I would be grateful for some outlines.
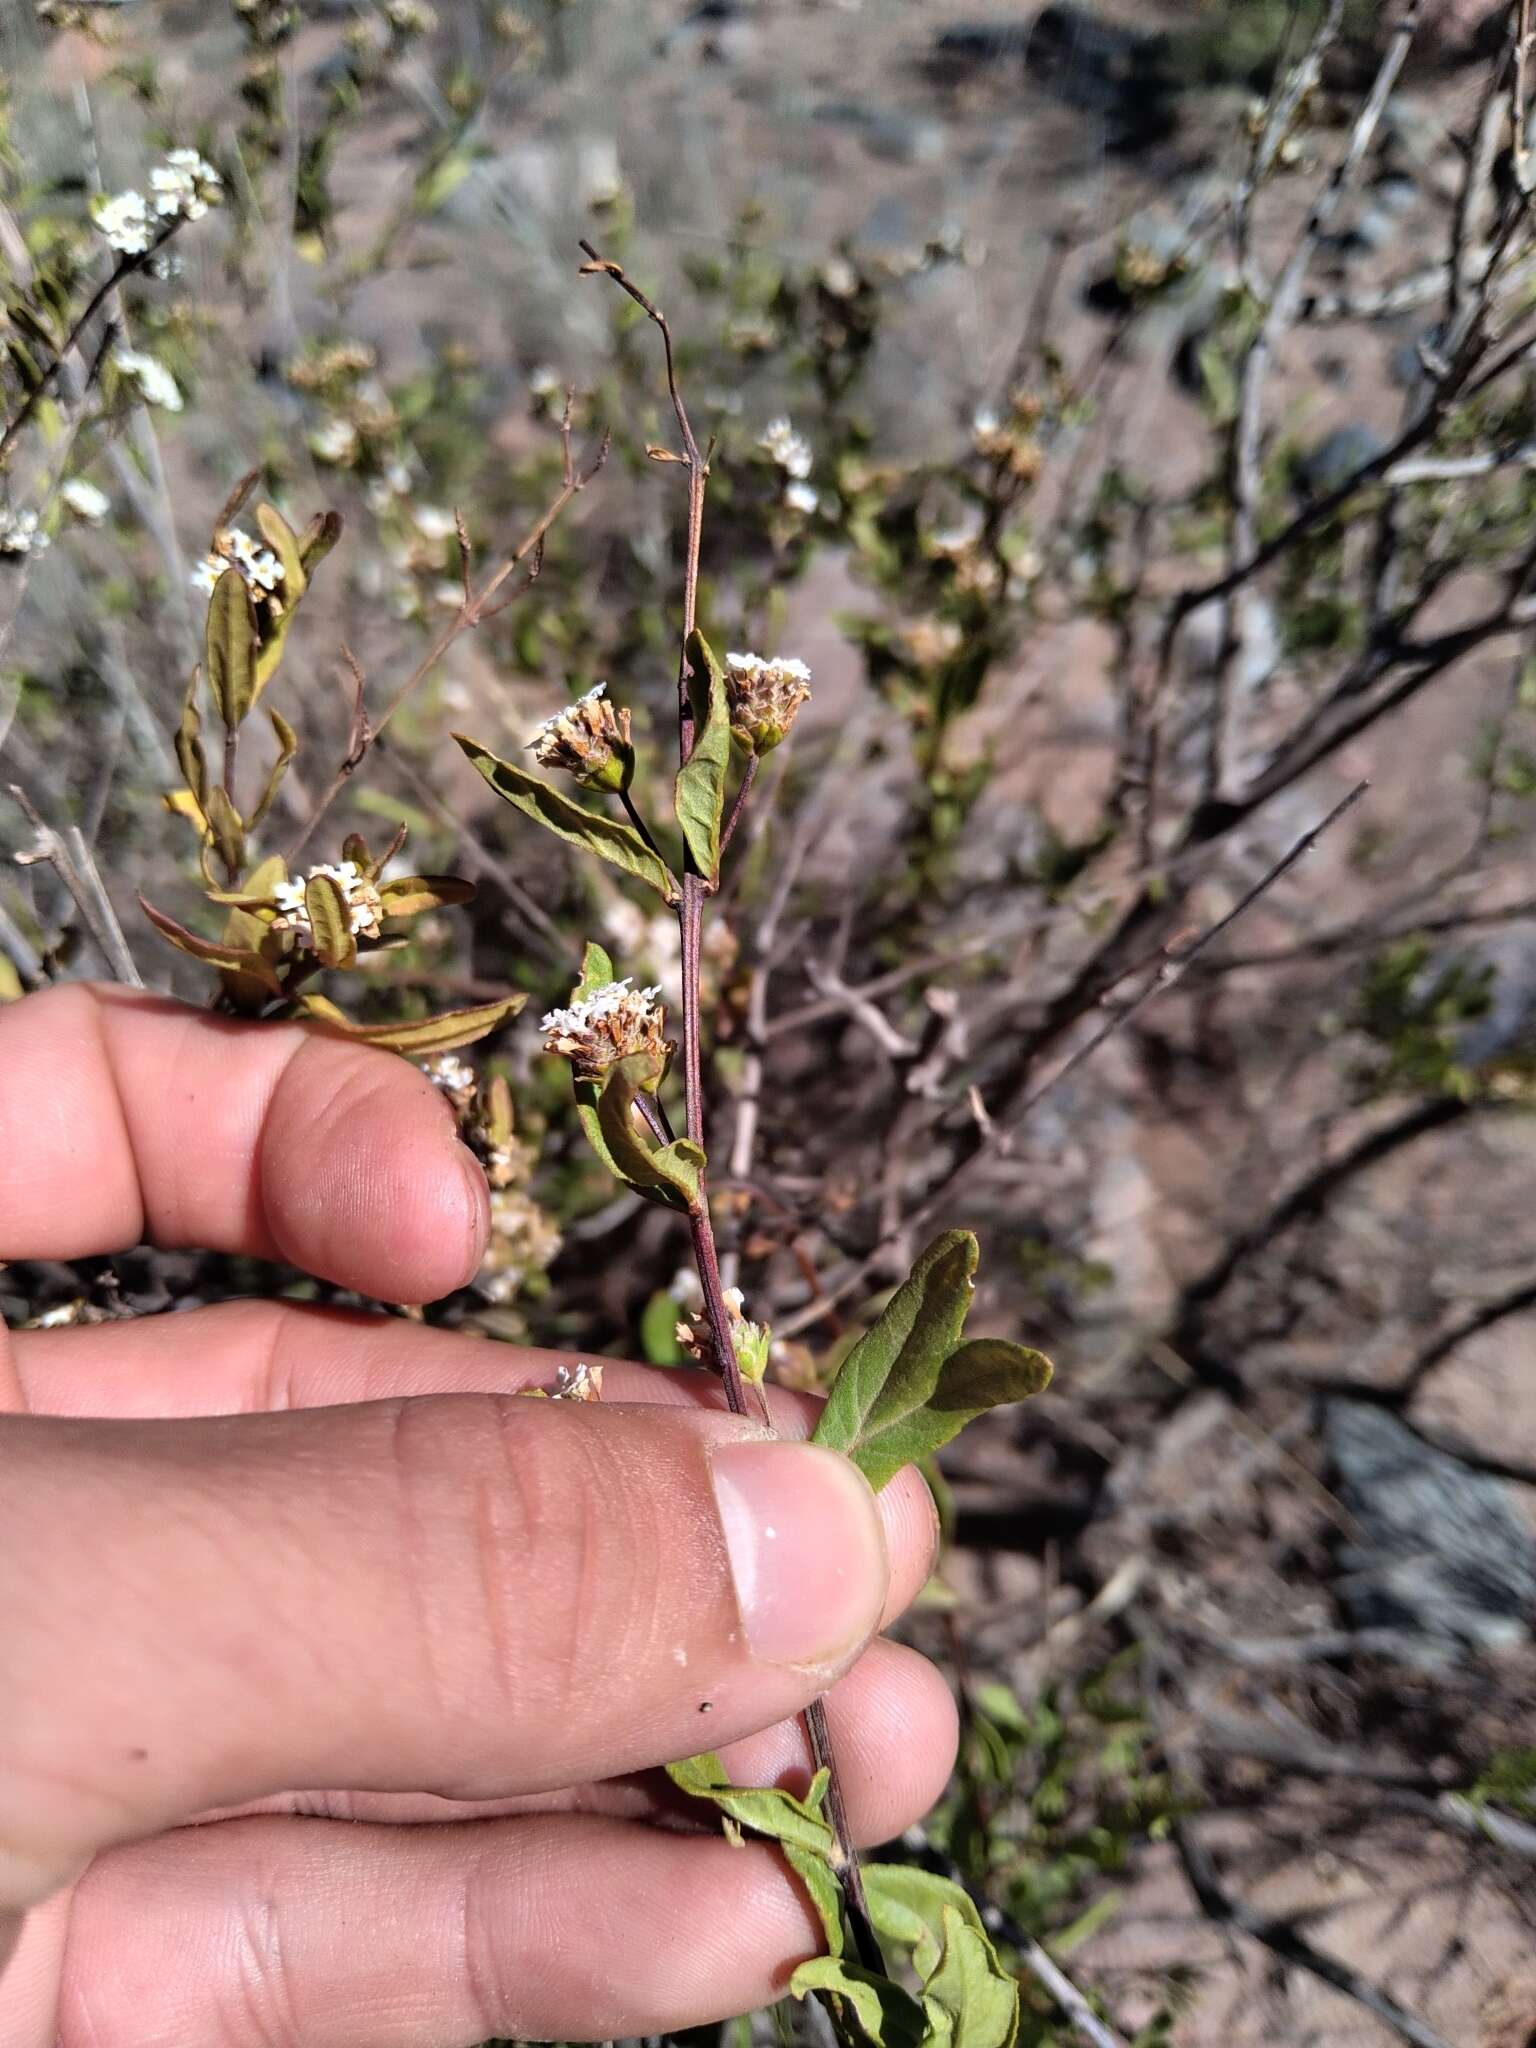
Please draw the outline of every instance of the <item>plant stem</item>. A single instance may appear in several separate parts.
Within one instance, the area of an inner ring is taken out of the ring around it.
[[[694,749],[695,723],[689,686],[692,673],[687,644],[695,628],[700,553],[708,462],[697,443],[677,379],[672,337],[665,315],[617,264],[603,258],[583,239],[584,273],[608,276],[637,303],[661,333],[669,392],[689,480],[678,687],[679,759],[685,765]],[[710,887],[686,851],[678,913],[681,948],[683,1062],[687,1137],[704,1146],[704,1104],[702,1091],[700,977],[703,900]],[[856,1947],[866,1968],[888,1974],[871,1922],[839,1783],[823,1702],[816,1699],[803,1714],[815,1768],[828,1771],[827,1811],[836,1841],[836,1866]],[[722,1283],[703,1173],[697,1203],[690,1215],[690,1231],[716,1363],[731,1411],[744,1416],[750,1413]],[[754,778],[755,758],[750,762],[722,834],[721,852],[737,827]],[[764,1389],[758,1388],[763,1420],[772,1427]]]
[[[644,843],[658,858],[662,858],[659,847],[628,791],[619,790],[620,799],[629,821]]]
[[[129,255],[114,266],[109,274],[93,293],[71,327],[53,360],[39,378],[14,416],[0,434],[0,464],[4,463],[14,443],[60,375],[67,360],[93,319],[120,285],[130,276],[143,269],[175,231],[179,223],[160,235],[149,250]]]
[[[720,851],[722,859],[734,836],[744,811],[758,771],[759,757],[755,752],[748,756],[742,780],[736,793],[732,806],[723,826],[720,839]]]

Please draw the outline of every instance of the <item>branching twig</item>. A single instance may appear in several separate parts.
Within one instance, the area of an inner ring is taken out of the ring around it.
[[[611,437],[605,430],[594,456],[583,470],[576,469],[571,441],[571,402],[568,394],[561,430],[563,469],[561,486],[533,526],[478,591],[467,594],[453,616],[376,718],[367,724],[367,742],[359,752],[355,741],[285,856],[291,867],[357,768],[367,750],[461,635],[496,616],[529,587],[539,574],[545,537],[569,503],[594,479],[607,459]],[[531,558],[531,565],[522,585],[499,604],[491,604],[516,569]]]
[[[34,828],[36,836],[33,847],[14,856],[21,865],[44,862],[51,866],[77,907],[96,944],[117,980],[138,989],[146,986],[136,966],[90,850],[77,828],[69,827],[62,834],[48,825],[23,787],[12,784],[11,794]]]
[[[1536,1282],[1527,1281],[1486,1302],[1453,1324],[1421,1349],[1392,1391],[1395,1399],[1407,1400],[1416,1392],[1426,1378],[1463,1345],[1484,1331],[1511,1317],[1536,1307]]]
[[[868,1255],[826,1288],[823,1297],[779,1324],[781,1336],[795,1335],[863,1286],[901,1240],[931,1220],[989,1156],[1010,1151],[1017,1128],[1037,1106],[1157,996],[1175,983],[1186,969],[1254,906],[1316,843],[1318,839],[1364,795],[1369,785],[1361,782],[1344,797],[1242,896],[1236,905],[1175,958],[1165,959],[1145,988],[1086,1041],[1054,1073],[1030,1087],[980,1126],[972,1149],[904,1221],[898,1231],[885,1234]]]
[[[1363,2006],[1413,2048],[1452,2048],[1445,2038],[1343,1960],[1315,1947],[1288,1921],[1266,1915],[1235,1898],[1223,1887],[1213,1860],[1188,1820],[1178,1819],[1171,1824],[1172,1837],[1189,1885],[1203,1911],[1215,1923],[1234,1927],[1265,1946],[1284,1963],[1301,1968]]]

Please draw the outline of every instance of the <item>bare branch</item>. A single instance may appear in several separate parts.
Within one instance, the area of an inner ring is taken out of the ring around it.
[[[1265,1915],[1232,1896],[1224,1887],[1211,1857],[1189,1820],[1176,1819],[1170,1829],[1186,1878],[1201,1908],[1214,1923],[1235,1927],[1260,1943],[1287,1964],[1301,1968],[1361,2005],[1413,2048],[1452,2048],[1439,2033],[1345,1962],[1308,1942],[1291,1922]]]
[[[76,905],[97,946],[118,981],[139,989],[146,985],[138,971],[96,864],[78,828],[69,827],[62,834],[48,825],[23,787],[12,783],[9,791],[36,831],[34,846],[14,856],[19,864],[28,865],[41,861],[51,866]]]

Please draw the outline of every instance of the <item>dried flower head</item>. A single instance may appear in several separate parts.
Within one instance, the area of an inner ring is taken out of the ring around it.
[[[601,986],[566,1008],[553,1010],[542,1019],[546,1051],[569,1058],[577,1079],[594,1080],[617,1061],[635,1054],[648,1053],[663,1061],[669,1049],[664,1033],[664,1012],[657,1000],[659,987],[635,989],[628,978]]]
[[[606,698],[606,685],[601,681],[575,703],[543,722],[527,742],[540,766],[570,773],[580,784],[615,790],[627,789],[635,768],[630,715],[626,709],[616,709]]]
[[[337,883],[346,904],[352,936],[376,938],[380,935],[383,904],[376,884],[353,860],[346,860],[334,865],[323,864],[309,871],[309,876],[277,883],[272,896],[278,914],[273,921],[273,929],[292,931],[304,942],[313,942],[313,930],[306,902],[307,880],[322,874]]]
[[[591,1366],[579,1361],[574,1371],[562,1366],[556,1368],[557,1385],[550,1398],[589,1402],[601,1400],[604,1371],[603,1365]]]
[[[810,671],[802,661],[790,658],[769,660],[751,653],[730,652],[726,659],[726,683],[731,727],[740,743],[758,755],[768,752],[785,738],[800,709],[810,698]]]
[[[737,1364],[744,1379],[759,1383],[764,1379],[772,1339],[767,1327],[747,1320],[744,1313],[744,1299],[740,1288],[730,1288],[723,1291]],[[714,1370],[715,1360],[714,1347],[707,1319],[701,1311],[676,1324],[675,1335],[680,1349],[697,1364]]]

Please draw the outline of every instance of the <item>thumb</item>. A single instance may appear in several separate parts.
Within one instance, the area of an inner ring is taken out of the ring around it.
[[[825,1448],[771,1439],[745,1420],[717,1413],[462,1395],[277,1414],[142,1423],[0,1416],[0,1726],[0,1909],[29,1905],[71,1878],[96,1850],[213,1808],[292,1789],[426,1790],[473,1799],[547,1790],[646,1766],[735,1739],[802,1709],[849,1663],[878,1624],[889,1577],[880,1518],[872,1492],[854,1466]]]

